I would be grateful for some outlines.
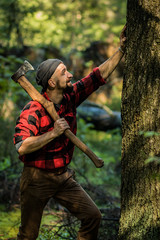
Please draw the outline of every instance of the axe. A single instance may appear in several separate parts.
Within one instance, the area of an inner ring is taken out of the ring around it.
[[[27,61],[25,60],[23,64],[21,66],[16,72],[16,73],[11,76],[11,77],[14,81],[19,83],[23,89],[27,92],[32,99],[39,102],[47,111],[55,122],[57,120],[60,118],[55,109],[53,102],[48,101],[48,100],[41,95],[27,79],[25,76],[26,73],[30,70],[34,70],[33,66]],[[98,169],[104,165],[104,161],[96,156],[84,143],[80,140],[68,129],[66,129],[64,133],[73,143],[75,145],[89,157]]]

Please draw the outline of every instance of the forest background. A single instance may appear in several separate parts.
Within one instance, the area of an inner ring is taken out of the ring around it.
[[[20,221],[19,198],[19,177],[23,166],[18,159],[18,155],[15,150],[13,143],[13,138],[15,122],[23,107],[30,99],[20,86],[11,80],[11,76],[23,62],[26,59],[36,68],[39,63],[48,58],[58,58],[62,59],[74,76],[74,81],[78,80],[90,72],[92,68],[99,65],[116,51],[119,45],[119,35],[126,21],[126,0],[115,0],[111,1],[105,0],[68,0],[64,1],[46,0],[33,0],[29,1],[19,0],[1,0],[0,7],[0,101],[0,181],[0,239],[16,239],[16,235]],[[120,175],[121,145],[121,132],[120,128],[106,131],[98,131],[92,128],[92,124],[86,124],[80,117],[78,120],[78,137],[84,142],[100,157],[105,161],[105,166],[101,169],[96,169],[89,159],[76,148],[71,168],[75,169],[77,179],[91,196],[102,211],[103,217],[99,235],[99,239],[116,239],[118,231],[118,224],[120,208]],[[78,222],[66,213],[64,209],[56,203],[52,201],[48,205],[45,211],[40,231],[39,239],[75,239]],[[122,62],[109,79],[109,83],[103,87],[90,97],[90,100],[94,102],[110,108],[111,110],[120,112],[123,68],[123,59]],[[35,71],[26,75],[32,84],[38,89],[35,82]]]

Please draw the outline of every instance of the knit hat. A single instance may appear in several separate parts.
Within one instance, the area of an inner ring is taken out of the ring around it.
[[[48,85],[48,81],[51,77],[60,63],[62,63],[62,61],[58,59],[49,59],[44,61],[38,66],[36,76],[36,80],[37,84],[42,86],[44,91],[45,90],[46,90]]]

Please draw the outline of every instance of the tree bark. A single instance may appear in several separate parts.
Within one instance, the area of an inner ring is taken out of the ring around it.
[[[159,0],[128,0],[127,11],[127,47],[124,74],[124,78],[122,96],[122,172],[121,195],[121,214],[118,240],[160,240],[160,152],[160,135],[153,134],[149,137],[139,133],[144,132],[153,131],[160,134],[160,45],[160,4]],[[151,156],[157,157],[159,162],[153,161],[147,164],[146,161]]]

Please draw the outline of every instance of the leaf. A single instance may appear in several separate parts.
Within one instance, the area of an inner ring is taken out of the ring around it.
[[[160,136],[160,133],[153,131],[149,131],[143,132],[145,131],[141,131],[140,130],[139,135],[144,135],[144,137],[149,137],[156,136]]]
[[[152,162],[157,162],[159,165],[160,161],[160,157],[153,156],[149,157],[146,161],[145,159],[145,164],[148,164]]]

